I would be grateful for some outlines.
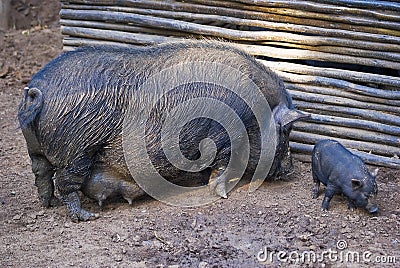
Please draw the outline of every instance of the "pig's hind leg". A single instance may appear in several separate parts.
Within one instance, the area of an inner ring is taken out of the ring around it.
[[[32,163],[32,170],[35,176],[35,186],[37,186],[39,199],[44,207],[55,206],[59,204],[59,200],[54,196],[54,189],[53,176],[55,172],[55,168],[51,164],[43,155],[30,154],[31,159]]]
[[[329,207],[330,202],[334,195],[338,192],[336,187],[332,184],[328,184],[326,188],[325,195],[325,196],[322,203],[322,211],[327,211]]]
[[[84,180],[82,175],[76,174],[70,172],[66,169],[60,169],[56,171],[55,178],[55,183],[61,197],[61,199],[66,206],[68,214],[72,221],[76,222],[81,221],[85,221],[97,218],[99,217],[99,215],[89,212],[81,208],[80,199],[78,195],[78,191],[81,187],[83,180]]]

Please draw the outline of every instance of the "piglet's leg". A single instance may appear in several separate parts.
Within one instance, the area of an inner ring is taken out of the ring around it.
[[[315,183],[314,187],[312,191],[312,198],[316,199],[319,195],[320,181],[318,178],[318,175],[316,173],[314,167],[312,171],[313,182]]]
[[[327,211],[329,207],[330,201],[333,198],[330,196],[325,195],[324,200],[323,199],[321,210],[323,211]]]
[[[352,211],[355,211],[353,210],[357,207],[356,206],[352,200],[350,199],[348,199],[348,209]]]
[[[84,221],[95,219],[99,217],[99,215],[89,212],[81,208],[80,200],[78,195],[78,191],[80,188],[83,180],[80,176],[69,173],[64,169],[56,170],[55,179],[55,183],[58,190],[61,196],[61,199],[66,206],[68,214],[73,222]]]
[[[319,195],[320,181],[316,181],[312,191],[312,196],[314,199],[318,198]]]
[[[326,187],[325,195],[324,199],[322,203],[322,211],[327,211],[329,207],[330,201],[333,197],[336,192],[336,188],[331,184],[328,184],[327,189]]]

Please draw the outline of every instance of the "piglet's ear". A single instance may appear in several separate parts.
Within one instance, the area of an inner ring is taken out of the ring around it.
[[[351,182],[353,191],[354,190],[355,190],[363,186],[363,181],[356,179],[352,179]]]
[[[371,175],[374,177],[376,177],[378,173],[379,169],[380,168],[376,168],[372,173],[371,171]]]

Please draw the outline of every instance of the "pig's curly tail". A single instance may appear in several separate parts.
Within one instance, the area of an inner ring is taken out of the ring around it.
[[[33,88],[25,87],[24,92],[24,98],[21,102],[18,109],[18,116],[19,124],[21,129],[26,127],[29,124],[35,120],[35,119],[42,109],[43,103],[43,96],[42,92],[38,89],[37,88]]]

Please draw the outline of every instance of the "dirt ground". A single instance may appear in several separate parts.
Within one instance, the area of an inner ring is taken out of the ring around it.
[[[323,214],[320,210],[323,195],[316,200],[311,198],[312,179],[310,164],[295,162],[296,171],[287,181],[265,182],[256,192],[249,194],[245,185],[231,192],[228,198],[203,207],[191,208],[173,207],[147,197],[137,201],[131,206],[122,200],[110,200],[101,211],[94,200],[83,198],[83,207],[100,214],[100,218],[91,222],[73,223],[67,218],[65,206],[47,209],[40,206],[24,138],[17,126],[16,111],[24,87],[34,73],[62,51],[62,38],[58,24],[54,21],[56,9],[49,7],[41,12],[42,20],[49,23],[30,24],[29,30],[10,30],[0,36],[0,235],[0,267],[222,267],[244,267],[285,266],[289,264],[312,267],[335,267],[400,266],[400,171],[381,168],[377,178],[379,189],[378,203],[380,210],[376,215],[370,215],[361,210],[349,211],[345,200],[340,196],[335,196],[331,203],[331,210]]]

